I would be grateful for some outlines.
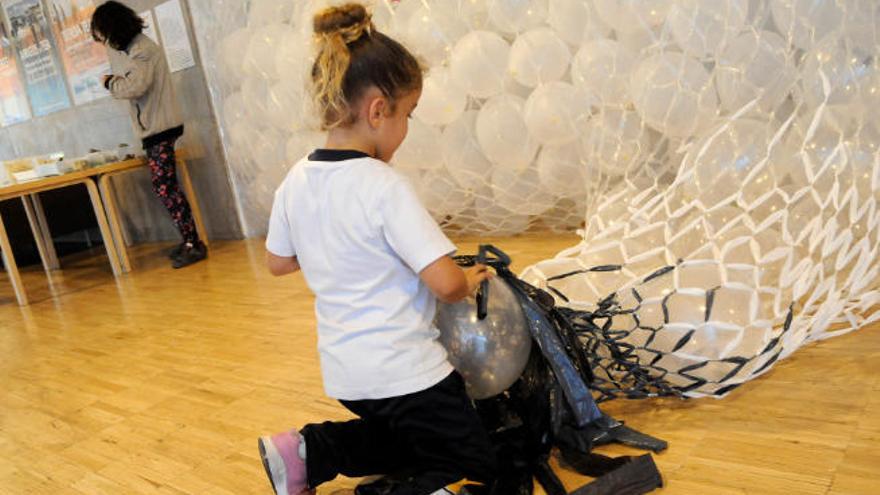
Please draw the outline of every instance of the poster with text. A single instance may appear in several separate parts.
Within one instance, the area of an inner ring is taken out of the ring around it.
[[[70,103],[64,78],[52,44],[49,25],[43,9],[40,0],[4,0],[2,4],[6,17],[11,36],[18,52],[21,70],[24,75],[26,89],[34,116],[43,116],[69,107]]]
[[[91,17],[97,5],[95,0],[48,0],[47,4],[53,30],[75,104],[80,105],[109,95],[102,83],[103,76],[111,73],[109,61],[105,47],[95,42],[92,38],[90,28]]]
[[[0,17],[0,126],[7,126],[26,121],[31,117],[23,85],[19,73],[14,51],[13,44],[5,25]]]
[[[175,72],[195,66],[194,54],[190,42],[186,24],[181,5],[179,0],[170,0],[154,8],[159,30],[170,71]]]

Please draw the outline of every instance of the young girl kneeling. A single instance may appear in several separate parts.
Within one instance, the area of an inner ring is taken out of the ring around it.
[[[355,477],[384,473],[402,481],[389,493],[427,495],[463,478],[487,483],[493,478],[496,462],[488,437],[465,390],[463,381],[450,364],[433,322],[436,301],[455,302],[467,296],[489,275],[484,265],[462,271],[449,256],[456,250],[423,206],[407,181],[387,164],[406,136],[408,120],[420,97],[423,71],[411,53],[396,41],[376,31],[365,8],[355,3],[322,11],[313,19],[319,50],[312,72],[314,97],[328,135],[326,145],[295,164],[276,192],[267,240],[269,270],[277,276],[301,270],[315,296],[321,367],[325,391],[359,417],[355,420],[317,424],[259,439],[259,451],[276,494],[302,494],[340,475]]]

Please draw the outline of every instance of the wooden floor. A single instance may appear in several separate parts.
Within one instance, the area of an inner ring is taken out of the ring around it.
[[[0,494],[166,494],[231,495],[271,493],[255,449],[257,436],[317,420],[346,418],[344,410],[322,394],[315,345],[312,299],[300,274],[277,280],[265,273],[260,242],[214,243],[209,261],[183,270],[171,270],[158,245],[135,250],[135,271],[115,281],[101,255],[63,261],[66,270],[55,275],[49,287],[41,270],[24,271],[25,283],[35,303],[25,309],[16,306],[7,280],[0,278]],[[742,387],[725,399],[620,401],[607,404],[604,409],[635,427],[668,440],[671,448],[655,458],[668,484],[661,494],[879,494],[880,482],[880,328],[869,328],[803,349],[766,375]],[[576,242],[572,238],[532,238],[497,240],[497,244],[511,254],[520,269]],[[356,481],[340,479],[319,489],[320,494],[348,493]],[[567,485],[572,489],[586,480],[563,472]],[[624,448],[604,448],[605,453],[637,453]],[[476,243],[462,241],[463,250],[472,251]]]

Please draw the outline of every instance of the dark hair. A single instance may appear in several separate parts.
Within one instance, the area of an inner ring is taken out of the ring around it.
[[[120,51],[127,49],[132,40],[144,30],[144,21],[129,7],[116,1],[110,0],[97,7],[92,17],[91,24],[91,33],[94,40],[100,42],[106,40],[111,48]]]
[[[423,68],[414,56],[398,42],[375,30],[369,13],[364,6],[356,3],[350,3],[341,6],[325,9],[314,17],[313,25],[318,47],[318,53],[312,69],[313,96],[321,117],[322,129],[327,129],[353,123],[354,117],[351,108],[368,88],[375,85],[390,102],[393,111],[396,99],[408,91],[421,89]]]

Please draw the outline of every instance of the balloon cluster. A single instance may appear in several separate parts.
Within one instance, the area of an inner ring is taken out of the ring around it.
[[[377,0],[370,2],[377,28],[407,45],[429,67],[419,105],[407,139],[392,164],[411,179],[433,216],[451,231],[487,234],[512,234],[535,228],[569,231],[582,225],[587,201],[601,176],[620,177],[646,160],[658,136],[634,107],[627,80],[639,56],[636,49],[616,40],[605,16],[626,16],[607,7],[602,11],[586,0],[409,0],[395,1]],[[321,135],[315,131],[305,87],[311,58],[311,16],[321,8],[341,1],[254,0],[228,22],[247,19],[247,23],[217,38],[214,49],[219,61],[214,68],[221,81],[222,121],[240,198],[246,209],[266,210],[269,202],[260,199],[292,163],[321,142]],[[247,212],[245,216],[257,218],[266,211]],[[691,125],[669,121],[670,128]],[[222,2],[216,9],[236,9]]]

